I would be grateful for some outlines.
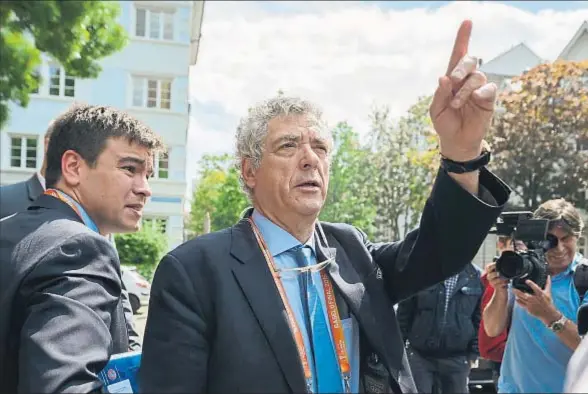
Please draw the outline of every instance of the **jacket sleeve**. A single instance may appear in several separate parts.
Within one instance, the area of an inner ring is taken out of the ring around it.
[[[102,236],[81,234],[70,238],[47,252],[22,281],[21,294],[27,318],[23,323],[20,335],[19,380],[19,392],[53,393],[58,392],[89,392],[103,388],[97,374],[105,367],[111,355],[112,343],[110,329],[113,315],[118,304],[121,292],[120,272],[114,250]]]
[[[210,343],[209,338],[210,327],[207,322],[211,321],[207,315],[203,300],[209,298],[206,284],[201,277],[190,277],[179,260],[170,253],[162,259],[155,273],[151,292],[148,316],[143,344],[142,360],[139,375],[140,392],[153,393],[199,393],[206,392],[207,370]]]
[[[411,231],[402,242],[374,244],[368,241],[363,233],[363,243],[372,256],[376,264],[381,267],[387,290],[394,304],[459,272],[472,261],[488,233],[507,201],[510,193],[509,187],[484,168],[480,172],[480,189],[479,196],[475,196],[465,190],[444,171],[440,168],[430,196],[426,202],[418,230]]]
[[[417,298],[416,296],[413,296],[404,300],[398,304],[397,317],[399,325],[403,338],[405,344],[408,338],[412,325],[416,308]]]

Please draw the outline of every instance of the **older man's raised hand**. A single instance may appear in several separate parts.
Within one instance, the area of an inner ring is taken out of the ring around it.
[[[481,152],[482,142],[490,124],[494,110],[497,92],[496,84],[487,83],[486,75],[477,70],[477,59],[468,55],[468,49],[472,28],[472,21],[466,20],[461,25],[458,31],[446,74],[441,77],[430,108],[431,119],[440,141],[440,151],[443,156],[458,162],[468,161],[477,157]]]

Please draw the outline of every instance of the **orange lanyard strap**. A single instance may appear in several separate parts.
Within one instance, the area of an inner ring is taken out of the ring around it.
[[[83,217],[81,213],[77,207],[68,199],[63,196],[57,190],[53,189],[47,189],[44,193],[45,195],[49,195],[58,199],[64,202],[70,206],[82,220],[83,222]]]
[[[259,246],[265,258],[285,308],[301,361],[308,389],[311,391],[312,385],[312,374],[301,332],[287,297],[273,258],[258,228],[252,219],[248,218]],[[337,306],[332,284],[326,272],[323,270],[320,272],[324,290],[329,321],[334,338],[335,346],[340,369],[343,379],[346,392],[350,392],[349,380],[350,378],[350,368],[344,333]]]

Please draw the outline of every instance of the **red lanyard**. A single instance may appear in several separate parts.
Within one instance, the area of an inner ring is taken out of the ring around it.
[[[312,374],[306,350],[300,329],[296,320],[288,299],[273,258],[258,228],[252,219],[248,218],[259,246],[265,258],[285,308],[286,312],[302,364],[308,391],[312,393]],[[350,368],[344,333],[336,302],[332,284],[328,275],[325,270],[321,270],[320,273],[323,285],[329,321],[334,340],[340,369],[345,388],[345,393],[350,393]]]

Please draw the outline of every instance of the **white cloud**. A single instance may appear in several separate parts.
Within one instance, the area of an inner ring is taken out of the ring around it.
[[[520,42],[524,42],[543,58],[555,59],[584,20],[588,19],[588,10],[528,12],[505,4],[486,2],[457,2],[435,9],[419,9],[393,10],[379,8],[375,3],[341,2],[290,2],[266,3],[208,1],[206,5],[198,63],[191,69],[191,93],[193,105],[197,111],[191,125],[188,148],[192,150],[188,166],[189,176],[195,176],[197,158],[204,153],[231,152],[233,145],[232,139],[238,120],[252,104],[274,94],[280,89],[289,94],[298,94],[321,104],[330,123],[347,119],[360,134],[368,131],[370,110],[374,104],[390,106],[394,115],[401,115],[419,96],[433,93],[437,79],[445,70],[457,28],[463,19],[472,18],[474,26],[469,52],[487,61]]]

